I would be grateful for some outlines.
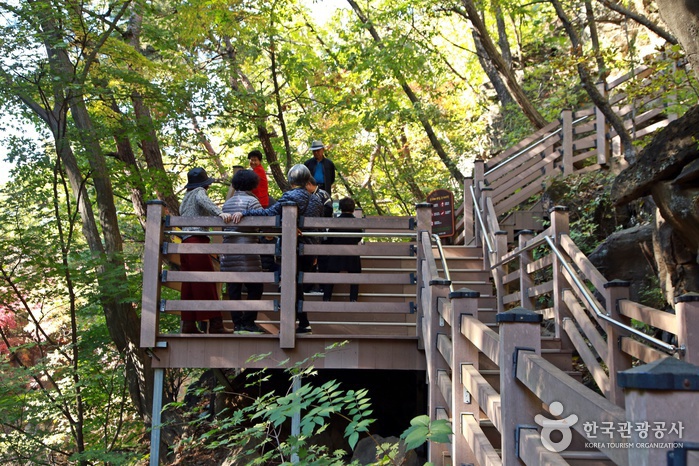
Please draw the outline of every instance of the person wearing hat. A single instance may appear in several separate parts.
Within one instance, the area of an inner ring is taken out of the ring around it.
[[[298,207],[298,215],[306,217],[321,217],[323,209],[320,199],[315,195],[310,193],[306,187],[312,175],[306,166],[298,163],[290,169],[287,176],[291,189],[283,193],[278,202],[265,209],[250,209],[233,213],[233,223],[238,223],[246,216],[276,216],[281,215],[283,204],[292,203]],[[297,261],[298,272],[308,272],[312,271],[316,260],[315,256],[307,255],[299,255]],[[310,323],[306,313],[296,307],[296,314],[299,324],[296,333],[311,333]],[[303,284],[297,282],[296,289],[297,302],[304,300]],[[302,236],[301,241],[307,244],[319,244],[318,237]]]
[[[232,215],[224,212],[208,197],[207,190],[214,180],[208,176],[203,168],[198,167],[191,169],[188,173],[188,184],[184,187],[187,191],[182,200],[180,208],[180,217],[220,216],[226,224],[232,220]],[[183,311],[181,315],[182,325],[182,333],[192,334],[201,333],[195,322],[209,320],[208,331],[212,334],[233,333],[224,327],[221,313],[217,311],[207,311],[203,312]],[[181,300],[219,300],[218,292],[216,283],[205,283],[181,282]],[[207,254],[180,254],[180,271],[200,271],[211,272],[215,271],[211,256]],[[181,242],[189,244],[210,243],[210,238],[205,235],[184,235]],[[206,227],[182,227],[184,232],[196,232],[209,231]]]
[[[332,196],[332,186],[335,180],[336,169],[334,163],[324,155],[325,147],[321,140],[316,140],[312,142],[310,149],[313,153],[313,157],[305,161],[304,164],[309,170],[320,188]]]

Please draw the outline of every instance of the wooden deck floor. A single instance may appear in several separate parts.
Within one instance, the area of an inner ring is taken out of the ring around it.
[[[392,336],[380,335],[356,337],[345,335],[297,335],[296,346],[290,349],[281,349],[278,335],[267,334],[259,335],[191,335],[174,334],[159,336],[157,346],[153,349],[153,368],[252,368],[275,367],[285,368],[318,354],[324,355],[313,360],[312,364],[319,369],[382,369],[405,370],[425,370],[426,366],[424,352],[418,349],[418,341],[416,336]],[[264,358],[251,360],[252,356],[268,355]]]

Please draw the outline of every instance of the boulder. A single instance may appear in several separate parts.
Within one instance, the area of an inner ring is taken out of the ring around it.
[[[659,132],[639,155],[637,161],[619,174],[613,184],[611,193],[614,204],[620,205],[650,194],[657,207],[654,237],[655,257],[661,285],[668,303],[672,303],[674,297],[685,293],[699,291],[699,265],[696,257],[699,252],[699,177],[699,106],[695,106],[678,119]]]

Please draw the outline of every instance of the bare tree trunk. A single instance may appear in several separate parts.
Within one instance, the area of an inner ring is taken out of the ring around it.
[[[116,157],[124,164],[125,174],[127,178],[130,189],[132,204],[138,220],[144,230],[146,222],[146,203],[143,195],[144,187],[140,172],[131,143],[122,127],[114,131],[114,137],[117,148]]]
[[[155,128],[150,109],[144,102],[143,97],[135,90],[131,95],[136,124],[139,129],[139,134],[143,135],[141,142],[141,148],[148,169],[156,174],[154,181],[154,187],[158,199],[165,203],[170,214],[179,215],[179,201],[175,195],[172,184],[167,177]],[[131,15],[129,28],[130,36],[130,45],[141,54],[140,38],[142,17],[137,11]]]
[[[200,126],[196,116],[190,107],[188,107],[188,112],[192,123],[192,127],[200,142],[203,146],[210,158],[216,166],[218,174],[224,178],[228,178],[229,174],[222,162],[219,153],[214,148],[204,131]]]
[[[460,182],[463,182],[463,175],[444,149],[436,135],[429,120],[420,107],[421,103],[416,95],[405,79],[399,71],[394,71],[394,76],[399,82],[404,92],[407,96],[412,104],[432,146],[442,161],[453,178]],[[384,46],[379,34],[358,5],[354,0],[347,0],[350,5],[353,9],[362,23],[367,27],[372,37],[380,49]]]
[[[425,195],[420,188],[415,178],[416,171],[412,162],[410,148],[404,131],[401,131],[400,141],[396,136],[392,138],[394,146],[397,152],[399,160],[397,162],[394,156],[392,158],[394,163],[398,166],[403,167],[400,172],[404,177],[410,191],[416,202],[421,202],[425,199]]]
[[[478,34],[474,29],[472,33],[478,59],[481,66],[488,77],[494,88],[501,106],[506,107],[511,104],[516,103],[509,92],[507,87],[497,70],[488,56]]]
[[[271,135],[266,126],[266,117],[264,113],[264,108],[260,108],[259,104],[253,103],[251,110],[255,123],[257,129],[258,137],[265,153],[269,168],[276,183],[282,191],[287,191],[290,187],[278,160],[277,155],[271,140]],[[222,52],[222,56],[226,59],[232,71],[232,77],[229,83],[232,89],[239,93],[246,92],[251,95],[254,95],[254,90],[249,80],[239,67],[237,62],[235,49],[228,37],[224,37],[225,48]]]
[[[496,23],[498,32],[498,43],[503,59],[509,68],[512,69],[512,64],[513,64],[511,51],[507,34],[507,31],[499,0],[491,3],[491,8],[496,19]]]
[[[695,75],[699,80],[699,5],[696,1],[676,0],[656,0],[661,16],[672,32],[676,35],[686,54],[688,60],[691,65]]]
[[[503,76],[509,92],[522,110],[525,115],[536,129],[542,128],[548,123],[538,111],[531,103],[518,83],[514,74],[501,55],[498,51],[490,36],[484,23],[481,19],[475,5],[472,0],[460,0],[466,12],[454,7],[452,11],[470,20],[488,56],[499,73]]]
[[[579,58],[577,66],[578,73],[583,86],[593,103],[604,115],[611,125],[616,131],[620,139],[624,154],[625,159],[630,163],[634,162],[636,158],[636,152],[631,138],[622,121],[613,110],[607,100],[601,95],[591,77],[585,65],[582,61],[582,45],[577,33],[558,0],[549,0],[554,7],[559,18],[562,22],[571,42],[572,48],[572,53]]]
[[[42,16],[39,20],[45,38],[44,43],[52,75],[63,79],[54,81],[54,96],[58,99],[54,104],[59,107],[69,106],[73,120],[80,133],[80,137],[89,162],[95,191],[104,247],[99,240],[89,245],[92,252],[104,258],[105,262],[97,268],[97,278],[100,289],[100,296],[109,332],[118,350],[125,356],[127,377],[131,398],[139,415],[145,419],[150,419],[152,403],[153,375],[150,369],[150,359],[140,345],[140,321],[132,306],[121,294],[114,291],[114,280],[123,283],[127,282],[122,254],[123,250],[111,183],[105,160],[82,96],[68,94],[63,86],[69,84],[83,84],[79,79],[86,77],[90,63],[88,58],[84,64],[84,69],[80,77],[74,74],[75,69],[65,49],[61,47],[61,37],[50,14],[51,10],[47,8],[42,10]],[[60,150],[62,155],[73,154],[65,150]],[[57,127],[64,131],[65,122]],[[82,178],[78,173],[74,174],[76,179]],[[95,58],[96,52],[88,55]],[[94,217],[87,220],[94,223]],[[67,160],[71,165],[75,161]]]
[[[584,4],[585,4],[586,19],[590,33],[590,37],[598,69],[598,80],[605,80],[608,73],[603,56],[601,52],[598,31],[591,0],[585,0]]]
[[[646,17],[610,0],[597,0],[608,8],[621,14],[628,18],[633,20],[647,28],[663,39],[672,44],[677,44],[678,40],[674,36]],[[668,26],[677,34],[677,30],[675,30],[668,19],[664,17],[662,11],[664,7],[660,5],[663,1],[656,1],[660,10],[661,15]],[[681,2],[674,2],[678,4],[686,2],[683,1]],[[690,6],[690,1],[685,3]],[[678,19],[673,17],[671,20]]]
[[[271,74],[274,87],[274,95],[277,108],[277,116],[282,132],[286,154],[286,166],[284,171],[288,171],[292,167],[291,146],[284,116],[283,106],[281,101],[280,88],[278,80],[278,76],[276,62],[276,55],[273,43],[270,49],[271,69]]]

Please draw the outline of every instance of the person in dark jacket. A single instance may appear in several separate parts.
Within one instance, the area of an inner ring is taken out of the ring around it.
[[[284,193],[275,204],[266,209],[252,209],[235,213],[232,218],[233,223],[239,223],[244,216],[276,216],[281,214],[283,205],[290,201],[298,206],[298,216],[314,217],[322,217],[322,205],[318,197],[308,192],[306,186],[311,176],[310,172],[304,165],[296,164],[288,171],[288,181],[292,188]],[[315,257],[304,255],[298,257],[298,271],[305,272],[311,271],[315,262]],[[311,329],[307,314],[297,310],[297,316],[299,323],[296,333],[310,333]],[[297,300],[304,300],[303,285],[297,281],[297,287],[296,292]],[[301,242],[315,244],[319,242],[317,237],[302,237]]]
[[[323,217],[329,218],[333,216],[333,203],[332,199],[328,193],[319,187],[316,180],[311,176],[306,186],[307,190],[315,196],[317,196],[321,202],[323,207]],[[314,271],[322,273],[327,272],[327,266],[328,256],[317,256],[317,262]],[[305,287],[305,291],[312,293],[322,293],[323,287],[317,284],[307,284]],[[323,243],[326,241],[322,240],[320,241]]]
[[[346,272],[351,273],[361,273],[362,266],[360,256],[330,256],[328,262],[328,273]],[[353,199],[346,197],[339,201],[339,205],[341,212],[339,218],[354,218],[355,203]],[[358,244],[362,238],[358,236],[353,236],[349,237],[329,237],[326,244]],[[331,301],[334,287],[333,284],[325,284],[324,291],[323,301]],[[359,286],[356,284],[350,284],[350,302],[355,302],[358,300]],[[350,232],[361,232],[361,229],[347,229],[341,231]]]
[[[262,208],[261,204],[258,199],[253,193],[259,182],[259,177],[253,170],[240,170],[232,178],[233,195],[225,203],[222,208],[223,212],[233,215],[237,212]],[[224,254],[221,259],[221,271],[247,272],[262,272],[260,255],[244,254]],[[227,291],[229,300],[240,300],[242,296],[243,284],[247,290],[247,300],[260,300],[263,293],[263,283],[237,283],[227,283]],[[257,311],[230,312],[236,331],[241,332],[261,333],[265,331],[254,323],[257,316]],[[224,243],[249,244],[259,243],[259,237],[255,235],[232,235],[224,237]],[[226,227],[225,231],[244,233],[255,232],[248,228],[238,227]]]
[[[316,181],[319,187],[332,196],[332,186],[335,181],[336,169],[334,163],[325,156],[325,147],[321,140],[317,140],[312,142],[310,149],[313,153],[313,157],[305,161],[304,164],[309,170],[312,176]]]

